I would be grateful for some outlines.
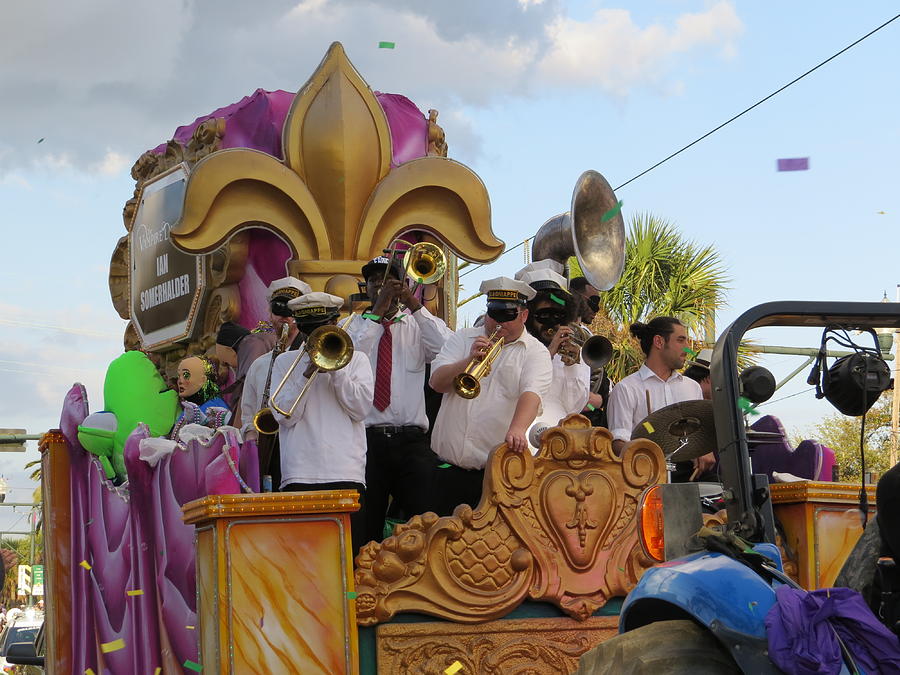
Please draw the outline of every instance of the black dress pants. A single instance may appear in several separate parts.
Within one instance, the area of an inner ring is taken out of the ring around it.
[[[385,515],[388,509],[389,497],[393,498],[406,518],[429,511],[434,511],[436,506],[432,489],[432,476],[439,461],[431,450],[426,432],[418,427],[407,426],[403,427],[370,427],[366,429],[367,442],[366,481],[367,485],[365,525],[365,541],[381,541],[383,537]]]
[[[457,505],[466,504],[475,509],[481,499],[485,472],[484,469],[469,470],[452,465],[436,469],[434,479],[434,492],[438,500],[437,506],[434,510],[440,516],[451,516]]]
[[[352,481],[338,481],[327,483],[291,483],[282,488],[280,492],[304,492],[338,490],[356,490],[359,494],[359,502],[361,506],[359,510],[350,514],[352,549],[352,555],[355,559],[362,545],[368,541],[364,538],[366,494],[366,486]]]

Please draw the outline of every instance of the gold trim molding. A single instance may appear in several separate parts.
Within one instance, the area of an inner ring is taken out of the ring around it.
[[[858,503],[860,486],[856,484],[825,482],[804,481],[788,483],[773,483],[769,487],[773,503],[776,504],[806,502],[826,502],[854,504]],[[867,484],[866,489],[870,506],[875,503],[876,486]]]
[[[554,604],[576,620],[585,621],[611,598],[626,595],[652,563],[639,545],[635,515],[642,490],[665,479],[665,464],[660,447],[648,440],[631,441],[620,458],[613,453],[610,431],[593,427],[582,415],[571,415],[545,433],[536,457],[499,446],[488,459],[481,502],[474,511],[467,505],[459,505],[451,517],[438,518],[433,512],[414,517],[383,542],[366,544],[356,559],[357,621],[363,626],[387,621],[399,612],[419,612],[462,623],[477,623],[502,617],[527,598]]]

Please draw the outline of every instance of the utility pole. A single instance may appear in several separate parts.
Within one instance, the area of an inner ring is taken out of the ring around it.
[[[898,458],[898,441],[900,441],[900,383],[900,364],[895,357],[894,366],[894,381],[892,405],[891,430],[891,443],[889,459],[889,463],[891,467],[897,464]],[[900,330],[894,330],[894,353],[896,357],[900,357]],[[896,290],[896,301],[900,304],[900,284],[898,284]]]

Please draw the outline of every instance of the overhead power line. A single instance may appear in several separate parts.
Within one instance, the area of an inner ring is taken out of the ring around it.
[[[685,146],[615,188],[616,191],[648,173],[711,135],[778,94],[852,48],[899,18],[900,14],[898,14],[815,66],[752,105]]]

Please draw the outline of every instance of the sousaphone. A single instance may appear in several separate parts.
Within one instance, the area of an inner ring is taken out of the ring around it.
[[[624,220],[620,211],[605,222],[601,222],[603,216],[618,204],[615,194],[607,181],[599,172],[588,170],[579,177],[573,192],[570,211],[558,215],[546,221],[537,232],[532,243],[532,259],[536,261],[546,259],[552,259],[565,265],[569,257],[575,257],[587,281],[598,290],[609,290],[617,283],[623,272],[625,259],[625,235]]]

